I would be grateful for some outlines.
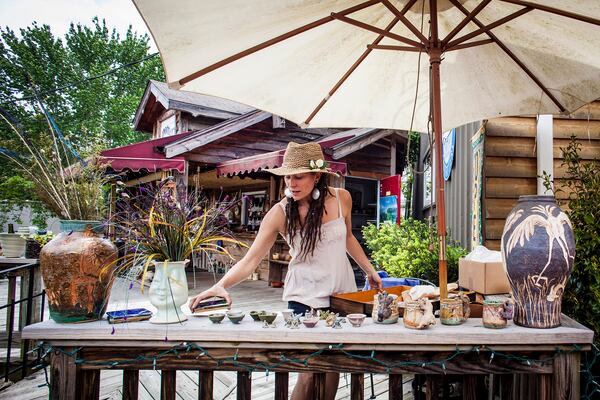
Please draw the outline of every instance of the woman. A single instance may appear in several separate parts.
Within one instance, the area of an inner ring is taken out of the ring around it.
[[[230,305],[232,300],[226,289],[244,280],[253,272],[280,234],[285,238],[289,245],[292,258],[289,264],[282,299],[288,301],[288,307],[298,314],[302,314],[311,309],[325,309],[329,307],[329,296],[336,293],[352,292],[357,290],[352,269],[346,253],[350,254],[367,276],[371,287],[381,289],[381,281],[351,230],[351,198],[348,192],[342,189],[330,189],[327,184],[327,175],[333,173],[326,166],[320,145],[316,143],[299,144],[291,142],[286,149],[282,167],[269,170],[274,174],[284,176],[286,197],[270,210],[263,219],[256,238],[246,255],[228,271],[222,279],[209,289],[192,298],[189,303],[192,310],[200,300],[215,296],[224,297]],[[301,373],[293,392],[292,400],[310,399],[312,386],[312,373]],[[334,399],[340,374],[328,373],[326,379],[326,398]]]

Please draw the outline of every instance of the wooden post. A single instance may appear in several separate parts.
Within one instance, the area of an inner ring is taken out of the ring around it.
[[[274,176],[270,176],[269,189],[269,195],[268,193],[269,199],[269,204],[270,208],[273,207],[278,200],[276,184],[276,181]]]
[[[77,400],[77,368],[74,357],[72,357],[57,350],[52,354],[50,363],[51,367],[50,380],[51,378],[51,388],[49,398],[53,400]],[[66,352],[73,351],[73,348],[68,347],[61,349]]]
[[[403,379],[401,374],[389,374],[389,391],[390,395],[389,396],[390,400],[402,400],[403,396]]]
[[[122,400],[138,400],[139,376],[139,370],[123,370],[123,379]]]
[[[554,399],[567,400],[576,400],[580,398],[580,376],[579,372],[580,364],[580,353],[561,353],[554,359],[553,366],[552,386],[554,395]]]
[[[81,370],[77,377],[78,381],[77,384],[78,394],[77,399],[86,399],[95,400],[99,399],[100,389],[100,369],[94,370]]]
[[[325,400],[326,378],[326,373],[313,373],[313,394],[312,399],[319,400]]]
[[[176,396],[176,370],[161,370],[161,400],[175,400]]]
[[[213,400],[213,390],[214,374],[212,370],[200,370],[199,373],[199,383],[198,400]]]
[[[274,400],[288,400],[289,384],[289,372],[275,372],[275,393]]]
[[[441,377],[434,375],[427,375],[426,378],[426,399],[429,400],[435,400],[439,399],[439,385],[441,378]]]
[[[364,373],[351,373],[351,400],[364,400]]]
[[[237,371],[237,400],[251,400],[251,377],[250,372],[246,371]]]
[[[477,380],[475,375],[463,375],[463,400],[477,400]]]
[[[390,136],[390,176],[396,175],[397,167],[397,158],[396,160],[397,148],[396,137],[394,134]]]

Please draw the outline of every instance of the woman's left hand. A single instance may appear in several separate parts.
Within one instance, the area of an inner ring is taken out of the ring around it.
[[[376,271],[372,271],[374,272],[369,273],[367,277],[368,278],[369,286],[371,289],[375,289],[379,291],[383,289],[382,281],[379,275]]]

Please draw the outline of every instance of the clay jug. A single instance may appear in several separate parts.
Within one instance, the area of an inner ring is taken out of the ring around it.
[[[101,237],[102,227],[99,221],[74,221],[61,221],[61,232],[43,247],[40,256],[40,267],[47,294],[50,316],[55,321],[61,323],[70,323],[99,320],[106,310],[113,279],[111,272],[103,274],[100,280],[100,273],[103,267],[117,259],[117,248],[111,241]]]
[[[522,196],[507,218],[502,237],[502,256],[515,301],[514,324],[534,328],[552,328],[560,325],[561,305],[562,296],[573,266],[575,251],[575,241],[571,224],[567,216],[557,205],[553,196]]]

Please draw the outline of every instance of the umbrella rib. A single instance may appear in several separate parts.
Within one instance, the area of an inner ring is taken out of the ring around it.
[[[442,41],[442,48],[444,48],[453,37],[457,34],[474,18],[492,1],[490,0],[484,0],[474,9],[470,12],[468,16],[459,23]]]
[[[186,76],[176,82],[181,86],[189,82],[215,70],[249,55],[278,43],[299,34],[335,20],[331,15],[330,15],[297,28],[280,35],[228,57],[210,65],[196,72]],[[344,15],[349,14],[380,3],[382,0],[370,0],[352,7],[342,10],[337,14]]]
[[[450,42],[447,44],[446,48],[450,49],[454,46],[464,42],[468,40],[481,34],[486,33],[497,27],[506,23],[520,16],[533,10],[533,8],[529,7],[525,7],[520,10],[502,18],[488,25],[481,26],[480,29],[474,31]],[[475,19],[473,16],[473,22]]]
[[[472,47],[489,44],[494,43],[494,39],[484,39],[482,40],[474,41],[461,44],[452,47],[452,48],[445,50],[445,52],[458,50]]]
[[[386,45],[367,45],[367,48],[371,49],[384,50],[406,51],[417,52],[424,51],[422,50],[424,49],[411,46],[406,46]]]
[[[527,67],[502,41],[500,41],[496,35],[489,31],[487,31],[486,34],[509,56],[541,89],[553,102],[561,112],[564,112],[566,109],[558,100]],[[468,15],[468,11],[456,0],[450,0],[463,14]],[[479,19],[473,18],[473,22],[480,27],[485,25],[478,20]]]
[[[422,47],[424,48],[423,44],[408,38],[402,36],[368,24],[345,16],[338,13],[332,13],[331,16],[336,19],[341,21],[364,29],[384,36],[416,47]]]
[[[366,58],[370,54],[372,50],[371,46],[378,45],[385,36],[384,34],[380,34],[372,43],[373,44],[367,46],[367,48],[348,70],[333,87],[328,93],[328,94],[317,106],[311,113],[305,121],[304,123],[307,127],[311,121],[315,116],[322,108],[329,99],[339,88]],[[397,24],[400,19],[399,17],[395,17],[385,28],[384,32],[388,32]]]
[[[575,13],[547,6],[541,4],[533,3],[527,1],[517,0],[500,0],[507,3],[508,3],[530,7],[542,11],[573,19],[592,24],[596,25],[600,25],[600,20],[598,19]]]
[[[422,44],[428,45],[429,41],[408,19],[404,16],[405,12],[403,12],[391,4],[389,0],[382,0],[383,4],[397,17],[398,17],[403,24],[418,38],[419,38]],[[490,1],[492,0],[485,0]]]

